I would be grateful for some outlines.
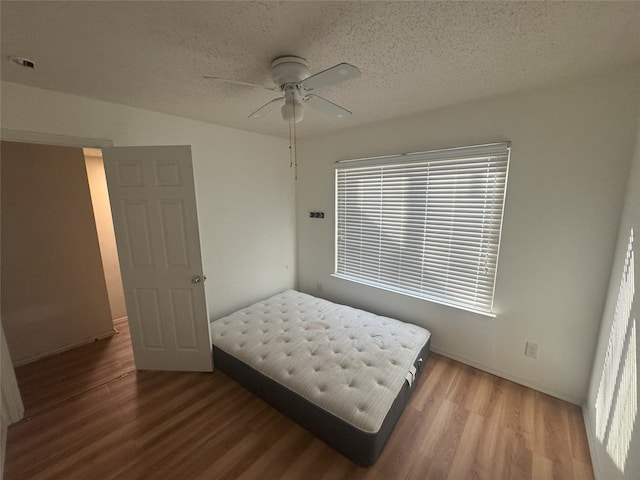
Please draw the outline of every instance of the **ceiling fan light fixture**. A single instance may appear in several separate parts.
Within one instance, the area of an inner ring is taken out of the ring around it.
[[[289,123],[298,123],[303,120],[304,114],[304,109],[301,103],[295,101],[293,102],[287,102],[282,106],[281,110],[282,118]]]

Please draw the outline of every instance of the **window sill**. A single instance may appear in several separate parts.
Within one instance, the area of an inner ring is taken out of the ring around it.
[[[350,276],[332,273],[331,276],[343,280],[383,290],[436,304],[441,305],[468,312],[488,318],[495,318],[496,314],[495,313],[464,306],[412,293],[401,289],[397,289],[384,285],[355,278]]]

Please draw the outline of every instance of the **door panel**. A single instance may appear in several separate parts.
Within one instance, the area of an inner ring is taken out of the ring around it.
[[[145,348],[156,349],[164,349],[165,347],[163,336],[161,320],[161,311],[158,293],[158,289],[142,288],[138,288],[134,290],[135,311],[137,315],[138,327],[142,340],[142,343]],[[131,313],[129,317],[131,324]]]
[[[193,291],[184,289],[174,289],[171,291],[172,313],[174,317],[174,324],[176,327],[176,334],[177,348],[181,350],[185,349],[190,350],[197,349],[196,320],[195,313],[192,307],[194,306]],[[175,320],[179,315],[183,315],[183,321],[177,323]]]
[[[180,171],[175,164],[167,163],[157,163],[155,166],[155,171],[156,175],[155,179],[157,186],[178,186],[182,185],[182,181],[180,175]]]
[[[134,353],[137,369],[211,371],[211,349],[203,283],[191,283],[193,275],[203,277],[190,147],[186,146],[165,147],[130,147],[104,148],[103,154],[113,213],[116,238],[120,255],[125,297],[128,307]]]
[[[118,181],[117,186],[120,187],[135,186],[142,187],[144,186],[142,170],[140,163],[123,162],[123,163],[117,165],[117,177]],[[104,156],[104,149],[103,154]]]
[[[122,215],[125,221],[125,238],[126,244],[129,254],[130,267],[153,266],[153,255],[151,247],[151,242],[148,223],[148,214],[145,202],[122,201]]]
[[[168,201],[162,201],[160,205],[161,211],[162,228],[164,237],[164,256],[169,267],[189,267],[190,263],[188,255],[189,253],[186,242],[185,234],[186,228],[185,216],[183,203],[178,200],[172,200]]]

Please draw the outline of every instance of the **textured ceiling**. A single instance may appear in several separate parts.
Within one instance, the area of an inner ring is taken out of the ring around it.
[[[308,108],[297,135],[311,135],[415,113],[457,103],[640,64],[640,2],[174,2],[123,1],[117,2],[49,2],[1,1],[2,80],[19,83],[278,136],[288,136],[288,127],[276,110],[263,119],[247,119],[247,115],[276,96],[275,92],[202,79],[205,74],[272,86],[268,71],[272,59],[289,53],[308,59],[312,74],[343,61],[356,65],[363,71],[360,78],[316,92],[354,112],[349,120],[336,121]],[[8,62],[8,55],[24,56],[36,62],[35,71]]]

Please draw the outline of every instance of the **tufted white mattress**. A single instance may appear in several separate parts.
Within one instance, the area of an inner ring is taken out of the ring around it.
[[[363,432],[374,434],[379,431],[386,417],[403,386],[411,388],[416,372],[416,362],[428,344],[431,333],[420,327],[334,303],[295,291],[290,290],[257,303],[211,323],[210,328],[214,349],[220,349],[325,411]]]

